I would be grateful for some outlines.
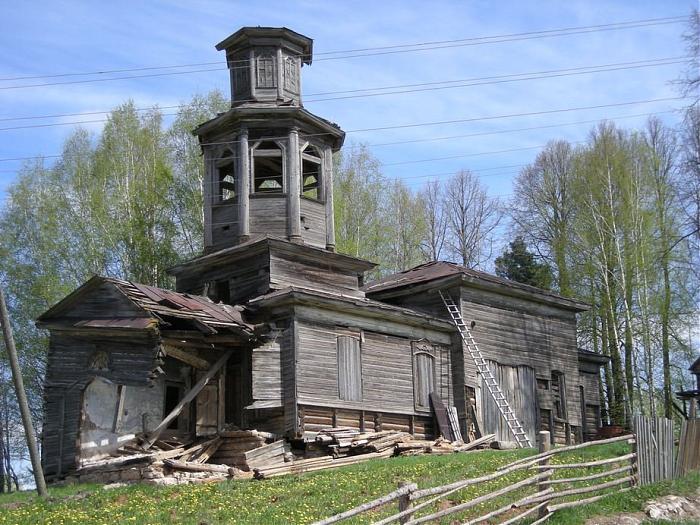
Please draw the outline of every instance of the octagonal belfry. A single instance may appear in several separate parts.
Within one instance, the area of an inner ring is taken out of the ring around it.
[[[198,127],[195,132],[200,141],[206,168],[206,176],[204,196],[205,252],[209,253],[245,242],[255,235],[270,235],[333,251],[335,247],[333,216],[332,154],[340,149],[345,133],[336,125],[305,110],[301,100],[301,68],[312,61],[312,40],[286,28],[245,27],[217,44],[216,49],[225,51],[231,79],[231,109]]]

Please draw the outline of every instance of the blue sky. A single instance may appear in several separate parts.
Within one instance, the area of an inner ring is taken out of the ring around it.
[[[690,14],[697,0],[643,1],[502,1],[268,2],[263,1],[133,2],[15,2],[0,0],[0,78],[220,61],[221,69],[198,73],[93,83],[9,89],[15,85],[94,78],[90,77],[0,81],[0,127],[100,119],[99,115],[26,121],[4,120],[17,117],[107,110],[130,98],[139,106],[177,104],[215,88],[229,90],[223,54],[216,52],[213,45],[244,25],[285,26],[313,38],[316,53],[399,44],[488,36]],[[357,58],[318,60],[303,70],[303,90],[309,101],[313,93],[493,76],[681,56],[685,53],[681,36],[684,24],[668,24],[641,28]],[[307,108],[348,130],[618,103],[679,96],[671,81],[678,77],[683,66],[676,64],[657,67],[392,95],[305,103]],[[668,110],[683,106],[681,100],[525,117],[349,134],[348,140],[376,144],[499,131],[499,134],[371,147],[389,177],[400,177],[416,189],[432,174],[449,174],[465,167],[479,172],[492,195],[509,195],[517,166],[532,161],[539,146],[552,139],[584,140],[593,124],[564,124],[656,112],[671,124],[679,118]],[[72,124],[16,130],[0,130],[0,159],[60,153],[62,140],[76,127]],[[0,206],[4,198],[2,191],[11,183],[21,162],[0,162]],[[645,117],[619,119],[622,126],[640,126]],[[511,129],[553,125],[546,129],[502,133]],[[85,124],[97,134],[101,123]],[[520,151],[483,155],[477,154],[512,149]],[[453,159],[416,162],[440,157],[459,157]]]

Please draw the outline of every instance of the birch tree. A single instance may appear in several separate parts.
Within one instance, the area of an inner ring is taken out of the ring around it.
[[[477,176],[467,170],[461,170],[448,181],[445,196],[445,205],[448,218],[448,230],[447,245],[453,258],[468,268],[475,268],[481,265],[491,256],[495,232],[502,216],[498,199],[489,197],[485,189],[481,184]]]

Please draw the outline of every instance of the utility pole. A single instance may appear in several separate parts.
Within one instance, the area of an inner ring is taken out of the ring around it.
[[[38,494],[42,497],[47,497],[47,489],[38,452],[36,437],[34,431],[18,359],[13,337],[8,311],[3,292],[0,286],[0,322],[9,359],[17,398],[20,409],[32,466]]]

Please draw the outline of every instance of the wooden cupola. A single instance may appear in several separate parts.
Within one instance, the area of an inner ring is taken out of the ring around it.
[[[340,149],[345,133],[336,125],[305,110],[301,101],[301,64],[312,64],[312,40],[285,28],[247,27],[241,29],[217,45],[217,50],[225,50],[228,65],[231,72],[232,109],[197,127],[195,133],[199,137],[206,167],[206,179],[204,187],[205,249],[208,253],[240,244],[257,235],[269,235],[333,251],[335,247],[333,215],[332,153]]]

